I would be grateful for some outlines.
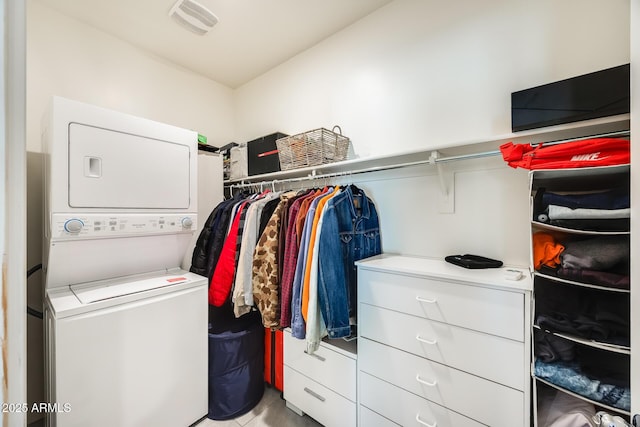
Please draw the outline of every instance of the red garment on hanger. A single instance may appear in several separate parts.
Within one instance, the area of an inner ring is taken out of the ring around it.
[[[510,166],[515,168],[519,167],[531,170],[538,169],[551,169],[574,168],[617,165],[630,163],[630,141],[617,138],[596,138],[551,145],[538,144],[534,147],[530,144],[514,144],[510,142],[500,145],[500,150],[504,159]]]
[[[246,207],[247,203],[246,201],[240,205],[234,218],[229,232],[224,243],[219,259],[210,282],[208,298],[210,304],[218,307],[222,306],[229,296],[235,274],[235,254],[240,220],[242,211]]]

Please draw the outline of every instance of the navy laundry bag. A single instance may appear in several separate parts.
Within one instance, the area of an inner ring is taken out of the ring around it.
[[[248,412],[260,402],[264,392],[264,331],[259,313],[255,312],[246,315],[221,327],[219,322],[209,328],[208,342],[209,360],[209,405],[208,418],[215,420],[226,420],[240,416]]]

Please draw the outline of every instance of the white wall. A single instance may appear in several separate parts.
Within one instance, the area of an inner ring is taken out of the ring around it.
[[[528,175],[526,171],[505,168],[502,159],[496,156],[487,158],[447,163],[442,166],[454,174],[454,213],[440,214],[441,188],[436,168],[429,165],[343,177],[333,180],[337,183],[345,184],[354,183],[361,188],[374,200],[379,216],[383,251],[388,252],[441,258],[445,255],[471,253],[502,260],[505,264],[526,267],[528,263],[529,228]]]
[[[276,129],[289,134],[340,123],[345,134],[352,139],[356,154],[363,156],[434,146],[510,132],[510,92],[629,62],[629,0],[562,0],[543,0],[534,2],[502,0],[444,2],[435,0],[396,0],[360,21],[240,88],[236,92],[238,129],[244,141]]]
[[[229,88],[163,60],[94,28],[60,14],[37,1],[29,1],[28,6],[28,43],[27,47],[28,109],[28,151],[40,151],[40,120],[51,95],[57,95],[113,109],[177,126],[195,130],[207,136],[212,145],[223,145],[234,139],[233,91]]]
[[[27,6],[27,117],[28,184],[28,267],[41,263],[42,254],[42,161],[40,133],[41,118],[53,94],[198,131],[207,136],[210,144],[220,146],[233,140],[234,128],[233,91],[229,88],[163,60],[109,35],[59,13],[37,1],[28,1]],[[29,401],[43,401],[42,376],[42,347],[41,322],[32,317],[28,317],[29,373]],[[42,274],[37,272],[28,282],[28,303],[35,308],[41,308]]]
[[[291,134],[338,124],[351,139],[356,156],[365,157],[409,150],[436,148],[511,132],[510,101],[511,92],[629,62],[629,0],[562,0],[521,1],[501,0],[444,2],[435,0],[397,0],[235,91],[239,140],[246,141],[276,130]],[[439,257],[452,253],[474,252],[496,257],[513,264],[528,265],[528,183],[526,173],[509,169],[497,159],[484,162],[460,162],[453,167],[458,170],[454,214],[438,214],[432,197],[438,182],[435,176],[404,178],[393,185],[375,180],[367,186],[380,209],[384,250]]]

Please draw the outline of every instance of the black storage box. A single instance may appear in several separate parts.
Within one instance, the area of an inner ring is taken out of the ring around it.
[[[511,97],[512,131],[519,131],[627,113],[630,111],[630,65],[627,64],[512,93]]]
[[[288,135],[278,132],[247,142],[248,168],[248,176],[280,171],[280,166],[276,142],[277,139],[288,136]]]

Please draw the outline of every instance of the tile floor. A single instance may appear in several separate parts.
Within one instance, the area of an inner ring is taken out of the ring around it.
[[[322,425],[306,415],[301,417],[286,407],[285,401],[280,396],[280,392],[274,388],[266,387],[262,400],[248,413],[232,420],[222,421],[215,421],[207,418],[194,426],[197,427],[296,427],[320,427]]]
[[[302,418],[286,407],[284,400],[280,398],[280,392],[272,388],[266,387],[262,400],[251,411],[244,415],[232,420],[220,421],[215,421],[207,418],[191,427],[298,427],[322,427],[320,424],[305,414]],[[28,427],[44,427],[44,419],[31,424]]]

